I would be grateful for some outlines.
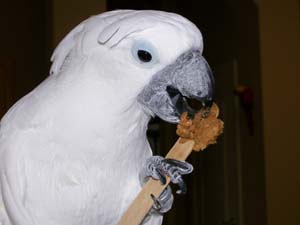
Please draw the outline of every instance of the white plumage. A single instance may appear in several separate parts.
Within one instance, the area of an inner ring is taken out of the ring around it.
[[[138,175],[145,160],[152,155],[146,136],[146,131],[151,112],[137,101],[137,96],[149,82],[152,76],[174,61],[178,56],[192,48],[202,50],[202,37],[195,25],[179,15],[156,11],[143,11],[122,10],[104,13],[85,20],[68,34],[57,47],[52,56],[53,63],[49,77],[30,93],[17,102],[2,119],[0,133],[0,170],[1,174],[0,225],[114,225],[141,188]],[[156,62],[149,65],[138,62],[133,55],[132,47],[136,43],[145,40],[155,47]],[[161,216],[152,216],[146,225],[161,225]]]

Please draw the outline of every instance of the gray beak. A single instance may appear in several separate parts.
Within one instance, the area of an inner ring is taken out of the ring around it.
[[[206,61],[198,50],[191,50],[179,56],[175,62],[167,66],[162,70],[155,74],[150,82],[142,91],[138,96],[138,100],[150,114],[154,114],[167,122],[178,123],[180,119],[180,115],[185,111],[191,112],[194,110],[187,104],[187,98],[196,99],[206,106],[211,106],[213,99],[214,85],[214,81],[210,67]]]

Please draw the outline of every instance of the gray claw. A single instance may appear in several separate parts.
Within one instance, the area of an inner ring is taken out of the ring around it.
[[[173,159],[163,159],[162,162],[163,169],[162,169],[165,173],[167,175],[171,178],[171,182],[178,185],[179,186],[179,190],[176,191],[177,194],[184,194],[187,192],[187,188],[185,183],[182,178],[182,175],[188,174],[192,172],[193,170],[193,166],[190,164],[189,163]]]
[[[152,194],[150,195],[154,203],[153,204],[153,208],[158,211],[160,211],[160,210],[162,207],[158,199]]]
[[[151,197],[154,203],[152,207],[154,211],[158,212],[159,213],[164,213],[168,212],[171,208],[173,203],[174,198],[172,192],[171,188],[169,185],[161,194],[157,199],[152,193],[151,196]]]
[[[159,179],[161,184],[164,185],[166,184],[166,178],[160,170],[156,168],[155,170],[158,177],[158,179]]]
[[[187,174],[191,173],[193,170],[193,166],[190,164],[186,162],[182,161],[181,161],[174,159],[166,158],[168,159],[163,159],[163,163],[164,162],[177,168],[180,172],[180,174],[184,175]]]
[[[180,181],[176,184],[180,187],[179,188],[176,192],[178,194],[186,194],[187,190],[187,188],[185,183],[181,178]]]
[[[147,160],[146,165],[144,169],[141,174],[142,182],[143,184],[147,179],[147,177],[151,177],[155,179],[160,181],[163,186],[166,182],[166,176],[170,177],[172,183],[176,184],[179,186],[179,190],[176,192],[179,194],[184,194],[187,192],[187,188],[185,183],[182,178],[182,175],[188,174],[192,172],[193,170],[193,166],[189,163],[173,159],[164,159],[163,157],[159,156],[153,156]]]

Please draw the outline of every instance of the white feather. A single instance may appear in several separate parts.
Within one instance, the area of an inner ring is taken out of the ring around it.
[[[51,76],[13,106],[1,121],[0,140],[0,161],[1,182],[0,225],[114,225],[141,188],[138,176],[143,163],[152,153],[146,138],[147,124],[150,117],[137,101],[136,97],[153,75],[177,58],[181,53],[191,48],[202,48],[202,37],[195,25],[179,15],[155,11],[144,11],[120,10],[105,13],[85,20],[66,36],[54,52],[52,58]],[[159,54],[158,64],[146,68],[134,60],[130,50],[134,42],[139,39],[148,40],[155,46]],[[159,225],[163,219],[159,216],[153,216],[146,224]]]

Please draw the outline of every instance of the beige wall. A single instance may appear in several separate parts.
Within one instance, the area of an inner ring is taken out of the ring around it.
[[[56,46],[63,37],[75,26],[85,19],[92,15],[98,14],[106,10],[106,0],[83,0],[85,1],[79,0],[53,0],[52,6],[53,14],[53,22],[52,20],[53,28],[53,46]]]
[[[259,0],[260,22],[260,34],[261,56],[263,104],[264,120],[264,136],[266,165],[267,205],[268,225],[296,225],[300,224],[300,118],[300,99],[299,46],[299,0]]]

